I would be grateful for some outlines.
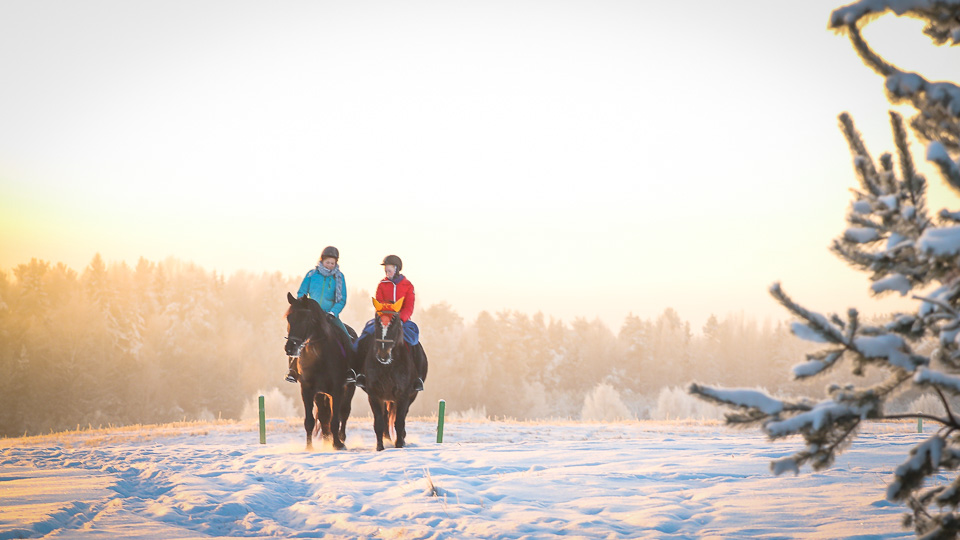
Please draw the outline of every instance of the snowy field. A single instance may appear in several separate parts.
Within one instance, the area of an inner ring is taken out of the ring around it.
[[[386,538],[535,538],[557,535],[598,538],[912,538],[899,524],[904,509],[883,499],[891,469],[904,460],[909,448],[924,438],[913,424],[873,424],[830,471],[774,478],[767,468],[770,460],[793,452],[800,441],[770,443],[755,431],[735,431],[713,423],[628,422],[618,423],[447,421],[443,444],[436,444],[436,422],[428,419],[410,421],[407,448],[376,452],[370,418],[352,418],[345,451],[304,451],[302,427],[296,419],[268,421],[267,445],[260,445],[255,423],[202,423],[113,429],[0,440],[0,539],[25,537],[66,538],[349,537]]]

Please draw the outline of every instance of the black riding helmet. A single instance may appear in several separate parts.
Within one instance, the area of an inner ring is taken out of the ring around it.
[[[320,259],[321,261],[326,258],[331,257],[339,261],[339,252],[337,248],[333,246],[327,246],[322,252]]]
[[[398,274],[402,269],[402,261],[398,256],[394,255],[387,255],[383,260],[382,265],[392,265],[396,266]]]

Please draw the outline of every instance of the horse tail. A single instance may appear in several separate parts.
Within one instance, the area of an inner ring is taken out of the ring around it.
[[[386,433],[390,440],[395,440],[395,426],[397,411],[396,403],[392,401],[385,402],[385,404],[387,415],[387,420]]]

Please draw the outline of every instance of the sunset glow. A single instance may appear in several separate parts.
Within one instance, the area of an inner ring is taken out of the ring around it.
[[[9,269],[34,257],[83,269],[97,251],[108,261],[162,260],[170,255],[227,274],[243,269],[301,275],[312,266],[324,245],[337,245],[349,286],[372,290],[381,275],[380,259],[387,253],[399,253],[424,305],[446,301],[468,319],[480,312],[513,309],[563,318],[599,317],[615,330],[629,312],[651,318],[671,306],[699,327],[710,313],[744,312],[759,318],[787,316],[765,293],[773,280],[822,310],[891,309],[867,296],[867,281],[828,253],[829,240],[840,233],[854,178],[835,115],[850,110],[875,154],[892,149],[881,78],[862,65],[845,38],[825,30],[833,1],[776,6],[761,2],[715,5],[716,17],[689,20],[682,6],[651,2],[547,3],[533,1],[462,4],[410,3],[219,3],[31,2],[6,6],[0,25],[0,65],[10,83],[0,89],[0,268]],[[879,21],[868,35],[881,51],[886,40],[916,54],[890,60],[934,78],[957,78],[956,66],[905,21]],[[926,168],[935,203],[952,203],[937,174]]]

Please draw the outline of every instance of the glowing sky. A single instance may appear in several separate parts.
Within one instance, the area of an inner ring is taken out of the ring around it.
[[[651,318],[671,306],[698,328],[710,313],[743,312],[761,318],[786,316],[765,291],[775,279],[812,309],[841,310],[852,304],[882,311],[884,304],[867,298],[867,281],[826,251],[844,225],[843,216],[855,180],[835,116],[851,111],[875,155],[892,148],[881,79],[861,64],[846,39],[825,29],[834,2],[700,2],[496,0],[420,1],[189,2],[187,1],[0,2],[0,270],[38,257],[82,270],[97,251],[108,261],[159,260],[171,255],[228,274],[240,269],[302,275],[328,243],[338,246],[348,286],[372,289],[381,274],[379,262],[387,253],[399,254],[423,304],[446,300],[468,319],[481,310],[539,311],[564,319],[600,317],[616,331],[628,312]],[[868,30],[867,36],[893,63],[934,78],[960,79],[955,56],[929,45],[916,22],[887,16]],[[956,203],[931,171],[932,209]]]

